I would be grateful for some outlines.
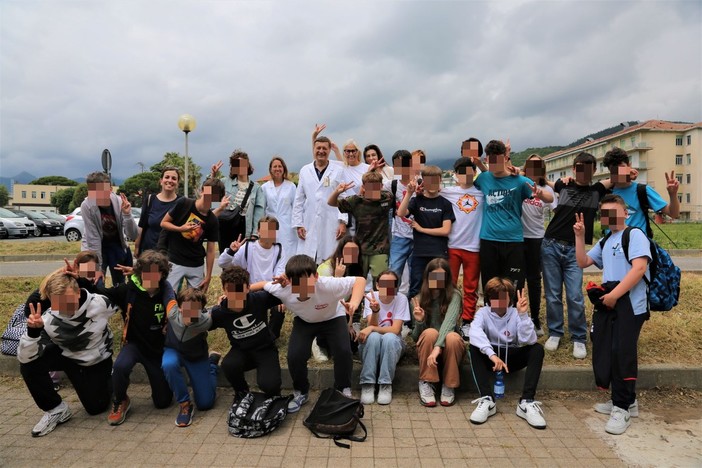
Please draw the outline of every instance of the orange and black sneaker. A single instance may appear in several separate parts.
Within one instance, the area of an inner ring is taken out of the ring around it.
[[[185,427],[189,426],[192,422],[192,417],[194,412],[194,408],[192,403],[188,400],[180,403],[179,413],[174,424],[179,427]]]
[[[121,402],[114,401],[110,412],[108,415],[108,423],[114,426],[122,424],[125,420],[128,412],[130,408],[130,400],[128,396]]]

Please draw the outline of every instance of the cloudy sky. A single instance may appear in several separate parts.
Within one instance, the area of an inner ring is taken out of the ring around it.
[[[424,148],[430,158],[457,157],[461,141],[472,135],[484,141],[509,137],[516,152],[531,146],[562,144],[626,120],[666,119],[698,122],[702,120],[702,1],[520,1],[516,2],[432,1],[341,2],[321,1],[77,1],[3,0],[0,6],[0,174],[8,177],[25,170],[35,175],[81,176],[100,167],[100,152],[108,147],[113,155],[113,174],[124,178],[159,161],[166,151],[184,152],[184,137],[176,125],[179,115],[190,112],[197,120],[197,129],[190,134],[190,155],[204,168],[240,147],[252,156],[257,176],[264,175],[271,155],[282,154],[293,171],[311,160],[310,137],[315,122],[328,124],[327,135],[339,143],[353,137],[362,145],[375,142],[388,155],[401,148]]]

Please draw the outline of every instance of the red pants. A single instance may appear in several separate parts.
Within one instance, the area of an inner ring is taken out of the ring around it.
[[[464,321],[471,321],[476,313],[477,293],[480,276],[480,257],[479,252],[472,252],[460,249],[454,249],[448,248],[449,264],[451,269],[453,282],[457,285],[460,267],[463,266],[463,308],[462,317]]]

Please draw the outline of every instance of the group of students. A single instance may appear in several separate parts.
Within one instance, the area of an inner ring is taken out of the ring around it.
[[[436,384],[441,383],[440,405],[453,405],[468,342],[469,368],[480,395],[470,421],[480,425],[495,413],[494,372],[527,369],[516,413],[533,427],[546,428],[540,402],[534,400],[545,352],[536,337],[543,333],[539,318],[542,261],[549,335],[545,350],[556,350],[563,333],[562,286],[566,287],[569,328],[576,358],[585,358],[585,323],[581,268],[594,264],[604,269],[603,290],[593,324],[593,346],[609,347],[594,364],[598,385],[612,388],[612,400],[594,408],[610,415],[607,432],[622,434],[638,411],[635,395],[637,333],[648,316],[644,280],[650,255],[646,235],[634,230],[626,260],[617,239],[626,224],[645,222],[645,214],[637,216],[638,192],[625,151],[615,148],[604,157],[612,179],[592,185],[597,160],[585,152],[574,158],[574,178],[548,183],[542,159],[530,156],[522,174],[510,164],[509,146],[495,139],[484,146],[474,137],[462,143],[461,156],[454,164],[456,186],[442,187],[442,171],[426,164],[424,152],[400,150],[393,155],[391,172],[375,144],[365,148],[370,163],[360,163],[360,148],[350,139],[341,153],[318,125],[313,133],[313,162],[302,168],[297,188],[287,180],[287,166],[278,156],[268,164],[272,180],[261,187],[247,179],[254,172],[246,154],[237,150],[230,159],[230,176],[223,181],[216,178],[222,163],[215,164],[196,201],[175,196],[179,175],[173,167],[162,170],[161,193],[145,197],[139,233],[127,200],[110,192],[98,172],[88,176],[89,195],[84,204],[95,205],[92,228],[83,248],[94,251],[91,267],[70,266],[47,277],[27,303],[28,330],[20,345],[21,372],[38,406],[46,413],[31,433],[42,436],[70,418],[70,410],[53,388],[47,372],[64,369],[90,415],[110,407],[109,424],[121,424],[129,411],[129,374],[137,362],[145,366],[156,408],[169,407],[174,393],[180,405],[176,425],[188,426],[196,405],[200,411],[213,407],[220,354],[207,352],[207,331],[223,327],[232,345],[220,366],[239,399],[249,390],[243,372],[256,368],[258,388],[269,396],[280,395],[281,380],[277,344],[286,309],[294,315],[286,356],[294,391],[287,411],[296,412],[310,399],[307,365],[315,340],[329,350],[334,362],[334,386],[350,397],[353,350],[357,347],[363,362],[360,381],[362,403],[390,404],[395,369],[406,346],[401,329],[407,324],[418,350],[420,403],[436,407]],[[208,311],[205,296],[215,258],[215,242],[219,242],[223,299]],[[650,208],[677,217],[677,180],[669,178],[670,206],[646,186]],[[119,310],[125,320],[121,351],[112,365],[112,336],[106,318]],[[584,244],[591,243],[597,210],[613,235],[586,254]],[[123,231],[139,239],[134,268],[118,263],[127,259]],[[114,262],[113,288],[105,288],[101,276]],[[182,365],[190,376],[195,406],[180,370]],[[401,294],[405,265],[409,266],[408,294]],[[552,221],[544,228],[543,213],[546,206],[554,210]],[[478,307],[479,279],[486,305]],[[463,274],[462,294],[457,285],[460,270]],[[341,161],[329,161],[332,150]]]

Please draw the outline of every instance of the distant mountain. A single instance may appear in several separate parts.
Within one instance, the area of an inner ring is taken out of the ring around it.
[[[549,146],[543,147],[528,148],[522,151],[518,152],[511,152],[511,161],[513,165],[520,167],[524,165],[526,158],[532,154],[537,154],[543,157],[554,152],[562,150],[565,147],[561,146]]]
[[[10,194],[12,193],[12,184],[15,183],[25,184],[30,182],[36,179],[37,177],[25,171],[11,177],[0,177],[0,184],[5,186]]]

